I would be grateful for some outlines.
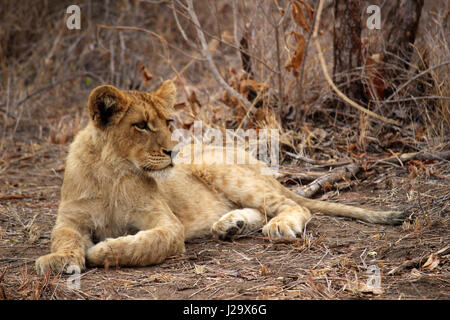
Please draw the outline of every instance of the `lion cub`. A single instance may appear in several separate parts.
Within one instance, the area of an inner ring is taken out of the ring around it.
[[[36,270],[42,274],[49,270],[60,272],[72,265],[84,269],[86,264],[93,266],[107,265],[142,266],[160,263],[169,256],[184,253],[184,240],[211,234],[224,238],[262,228],[263,234],[271,238],[287,237],[293,238],[301,234],[312,212],[356,218],[369,222],[394,224],[401,221],[403,214],[396,212],[381,212],[303,198],[282,186],[274,177],[259,172],[266,165],[259,161],[252,165],[212,164],[203,163],[174,165],[172,154],[174,143],[171,139],[170,121],[177,91],[172,81],[166,81],[153,93],[120,90],[107,84],[96,88],[89,95],[88,104],[90,120],[86,128],[77,134],[69,150],[56,223],[51,234],[51,253],[36,259]]]

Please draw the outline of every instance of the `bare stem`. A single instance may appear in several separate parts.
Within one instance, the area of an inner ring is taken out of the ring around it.
[[[189,15],[194,23],[201,46],[202,47],[203,55],[208,62],[211,71],[217,82],[233,97],[237,99],[244,105],[247,110],[250,110],[252,105],[248,100],[230,86],[226,82],[222,77],[219,72],[213,60],[210,52],[203,32],[197,16],[194,10],[192,0],[187,0],[187,10]]]

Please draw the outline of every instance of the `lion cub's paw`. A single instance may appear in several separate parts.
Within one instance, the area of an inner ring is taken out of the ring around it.
[[[107,264],[112,263],[117,259],[117,255],[112,245],[113,241],[112,239],[107,239],[107,240],[100,242],[93,246],[88,249],[86,253],[86,258],[88,266],[99,266]],[[116,259],[113,257],[116,256]]]
[[[303,232],[304,224],[300,221],[294,217],[288,217],[278,216],[273,218],[263,227],[262,231],[264,235],[270,238],[295,238]]]
[[[240,209],[229,212],[220,218],[212,227],[211,231],[214,236],[220,239],[227,239],[231,238],[235,235],[253,231],[257,230],[261,228],[264,222],[263,216],[259,211],[255,209],[246,208],[244,209]]]
[[[48,270],[54,273],[59,273],[63,272],[70,273],[73,267],[78,267],[80,272],[85,269],[85,261],[84,256],[78,256],[72,253],[71,254],[54,252],[40,257],[36,260],[35,264],[36,272],[40,275],[45,275]]]

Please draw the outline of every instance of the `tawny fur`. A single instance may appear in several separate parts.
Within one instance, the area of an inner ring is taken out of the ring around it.
[[[176,94],[173,82],[167,81],[154,93],[119,90],[111,86],[101,86],[93,90],[89,98],[88,105],[91,118],[88,126],[77,135],[69,150],[57,219],[51,237],[51,253],[36,260],[36,268],[39,273],[44,273],[49,269],[56,272],[64,271],[70,265],[78,266],[82,271],[86,265],[98,266],[102,265],[141,266],[159,263],[169,256],[185,252],[184,240],[211,234],[221,238],[261,228],[265,235],[273,238],[282,237],[296,237],[301,233],[311,216],[310,212],[351,217],[375,223],[392,223],[401,219],[401,214],[394,212],[381,212],[307,199],[295,194],[282,186],[276,179],[269,175],[261,175],[261,170],[266,166],[261,162],[246,165],[212,164],[206,160],[214,154],[205,150],[204,162],[197,164],[180,164],[174,166],[169,153],[174,145],[168,123]]]

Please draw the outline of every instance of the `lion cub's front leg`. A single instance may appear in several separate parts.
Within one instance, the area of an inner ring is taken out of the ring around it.
[[[81,271],[85,269],[85,250],[90,244],[90,240],[88,235],[83,235],[73,226],[61,223],[57,223],[52,232],[51,240],[52,242],[51,253],[40,257],[36,260],[35,265],[37,273],[43,275],[49,270],[56,273],[65,272],[69,266],[73,266],[78,267]]]
[[[184,228],[180,221],[175,217],[168,207],[164,207],[161,211],[149,210],[136,214],[134,224],[140,231],[134,235],[123,236],[112,239],[108,239],[97,244],[87,250],[86,257],[88,265],[93,266],[146,266],[163,262],[169,256],[185,252],[184,241]]]

